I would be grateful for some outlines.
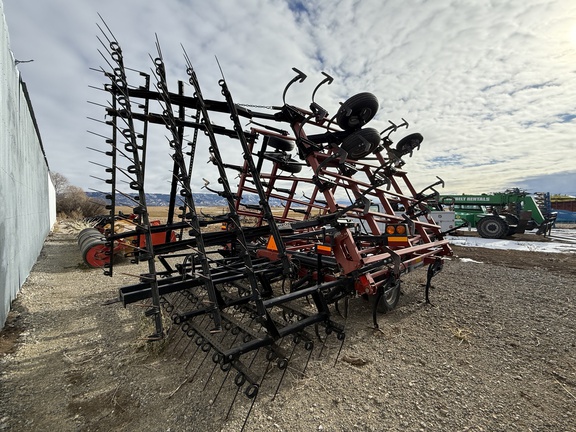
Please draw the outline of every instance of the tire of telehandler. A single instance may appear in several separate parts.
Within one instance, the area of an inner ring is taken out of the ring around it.
[[[478,232],[480,236],[484,238],[499,239],[504,237],[508,234],[509,230],[509,226],[507,222],[503,219],[498,216],[486,216],[479,220],[476,226]]]

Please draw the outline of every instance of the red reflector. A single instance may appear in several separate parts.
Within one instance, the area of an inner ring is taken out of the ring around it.
[[[368,277],[366,275],[362,275],[359,277],[359,281],[362,286],[365,287],[369,286],[370,284]]]

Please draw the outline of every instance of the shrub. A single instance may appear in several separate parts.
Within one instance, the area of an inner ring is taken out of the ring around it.
[[[105,207],[105,202],[100,200],[89,198],[81,188],[69,184],[68,180],[62,175],[58,173],[51,174],[56,191],[56,211],[59,217],[63,218],[80,219],[88,217],[100,215],[106,212]]]

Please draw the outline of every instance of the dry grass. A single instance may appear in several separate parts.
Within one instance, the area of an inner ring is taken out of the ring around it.
[[[471,334],[472,336],[472,332],[470,329],[457,327],[455,328],[449,328],[452,333],[453,337],[460,340],[459,345],[465,342],[470,345],[470,340],[469,338]]]

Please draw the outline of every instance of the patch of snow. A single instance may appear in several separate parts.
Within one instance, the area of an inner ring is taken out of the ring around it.
[[[509,250],[556,253],[576,253],[576,244],[557,242],[541,242],[519,241],[511,239],[489,239],[473,237],[451,236],[447,236],[450,244],[469,247],[481,247],[490,249]]]
[[[460,261],[465,262],[476,263],[483,264],[483,262],[475,260],[468,258],[460,258]]]

